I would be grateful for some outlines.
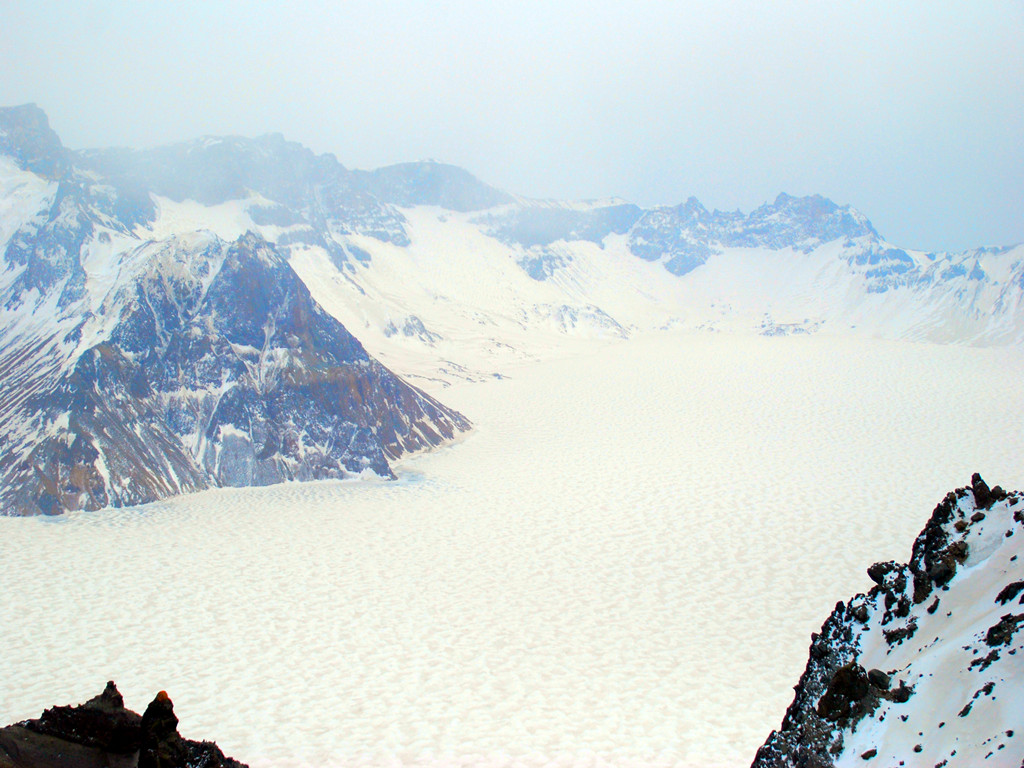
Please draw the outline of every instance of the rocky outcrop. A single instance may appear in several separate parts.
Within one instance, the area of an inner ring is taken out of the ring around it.
[[[860,238],[880,242],[877,232],[863,215],[849,206],[840,206],[819,195],[800,197],[780,194],[773,203],[766,203],[747,215],[740,212],[708,211],[695,197],[678,206],[656,208],[644,213],[629,232],[629,246],[634,255],[649,261],[660,261],[670,273],[681,276],[701,266],[712,256],[728,248],[793,249],[808,253],[822,244],[838,240],[850,242]]]
[[[392,478],[388,460],[438,444],[470,427],[466,419],[401,381],[369,356],[358,341],[320,307],[274,247],[252,234],[230,244],[209,236],[140,249],[138,272],[107,300],[102,310],[106,326],[97,342],[80,349],[8,418],[13,426],[39,425],[24,452],[0,450],[0,506],[6,514],[35,514],[136,504],[208,487],[265,485],[284,481],[348,477],[368,470]],[[9,366],[11,379],[26,377],[21,365],[35,365],[31,356]],[[68,335],[89,333],[76,328]]]
[[[1024,589],[1018,589],[1024,571],[1024,494],[990,487],[975,473],[970,486],[947,494],[915,541],[909,563],[874,563],[867,572],[875,587],[836,607],[819,632],[812,636],[808,662],[780,728],[772,733],[757,754],[752,768],[820,768],[878,759],[878,765],[1019,766],[1024,756],[1024,741],[1014,738],[1024,686],[1017,654],[1024,651],[1024,613],[1007,612],[1006,606]]]
[[[50,126],[45,112],[33,103],[0,109],[0,155],[5,155],[14,159],[19,168],[30,171],[49,179],[56,179],[63,175],[68,165],[68,153]]]
[[[0,729],[0,768],[246,768],[243,764],[225,756],[215,743],[190,741],[182,738],[177,731],[178,720],[173,711],[173,704],[165,692],[160,691],[142,716],[126,708],[121,695],[113,682],[108,682],[103,693],[79,706],[58,706],[45,710],[38,719],[28,720]]]

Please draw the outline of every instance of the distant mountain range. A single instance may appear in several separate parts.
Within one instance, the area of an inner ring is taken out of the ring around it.
[[[695,198],[675,207],[644,209],[620,200],[565,202],[528,200],[492,188],[461,169],[433,162],[403,164],[368,172],[347,169],[332,155],[318,155],[275,134],[254,139],[215,136],[144,151],[117,149],[74,151],[64,147],[37,106],[0,108],[0,514],[25,514],[140,503],[193,489],[356,475],[366,470],[388,478],[390,459],[444,442],[470,426],[467,420],[392,374],[437,389],[455,380],[499,376],[515,363],[552,354],[568,339],[624,339],[641,332],[672,328],[769,334],[854,333],[947,343],[1024,344],[1024,247],[983,248],[955,254],[913,252],[887,243],[860,212],[819,197],[782,196],[750,213],[707,211]]]

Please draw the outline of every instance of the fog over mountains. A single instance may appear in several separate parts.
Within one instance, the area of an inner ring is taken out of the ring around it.
[[[274,134],[258,138],[210,137],[145,151],[114,149],[72,151],[63,146],[40,109],[30,105],[0,109],[0,308],[0,429],[0,502],[5,515],[139,503],[195,489],[374,473],[390,477],[389,460],[442,442],[469,428],[469,421],[399,379],[374,358],[423,383],[500,375],[504,363],[546,355],[567,335],[614,339],[668,327],[774,334],[847,332],[948,343],[1016,345],[1024,341],[1024,248],[1019,246],[950,253],[911,252],[886,242],[862,213],[820,197],[795,198],[783,194],[748,214],[707,210],[694,198],[677,206],[645,209],[621,200],[569,202],[526,200],[493,188],[461,169],[429,161],[358,172]]]

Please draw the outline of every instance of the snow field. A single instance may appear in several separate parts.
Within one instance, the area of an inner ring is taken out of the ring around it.
[[[83,702],[114,678],[132,709],[141,710],[157,690],[168,689],[187,738],[215,738],[226,752],[254,766],[745,766],[783,714],[806,659],[809,638],[836,603],[872,586],[863,569],[879,559],[907,560],[914,537],[944,494],[979,470],[991,484],[1024,488],[1023,352],[819,337],[772,338],[665,332],[505,370],[508,379],[454,385],[436,394],[476,422],[476,432],[457,445],[406,461],[397,482],[333,482],[209,492],[137,508],[46,519],[0,519],[0,722],[36,717],[46,705]]]

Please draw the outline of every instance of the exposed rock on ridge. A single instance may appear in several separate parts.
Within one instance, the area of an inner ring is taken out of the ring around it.
[[[1024,608],[1015,605],[1024,570],[1024,494],[990,487],[975,473],[971,486],[950,493],[936,508],[915,542],[909,563],[875,563],[867,571],[876,586],[837,607],[812,639],[808,663],[780,728],[772,733],[757,754],[752,768],[816,768],[862,764],[877,765],[1008,766],[1018,768],[1024,758],[1024,733],[1020,733],[1020,708],[1024,693]]]
[[[6,155],[13,158],[21,169],[30,171],[50,179],[61,177],[68,164],[68,152],[62,145],[57,135],[50,126],[46,115],[36,104],[26,104],[20,106],[3,108],[0,120],[0,155]]]

